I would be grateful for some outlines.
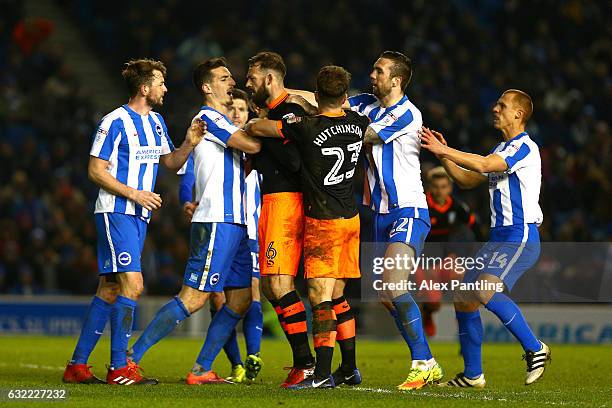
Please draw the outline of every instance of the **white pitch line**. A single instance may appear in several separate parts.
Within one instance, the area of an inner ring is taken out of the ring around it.
[[[388,389],[378,388],[358,387],[350,388],[346,387],[348,388],[341,388],[344,389],[348,389],[358,391],[370,392],[381,393],[392,393],[393,391]]]
[[[510,402],[514,401],[506,398],[489,396],[490,395],[478,395],[467,392],[463,392],[455,394],[437,393],[419,390],[415,392],[415,395],[421,395],[430,397],[434,397],[446,399],[463,399],[479,401],[487,401]],[[384,389],[382,388],[356,387],[351,388],[347,387],[342,390],[351,390],[365,392],[383,393],[387,394],[396,393],[405,393],[405,391]],[[570,405],[574,406],[579,405],[587,405],[581,401],[561,402],[539,401],[538,404],[549,405],[557,405],[561,406]],[[475,394],[483,391],[475,390]],[[517,393],[512,393],[516,395]]]
[[[47,370],[58,371],[62,371],[66,368],[65,367],[51,366],[34,364],[26,363],[21,363],[21,362],[16,364],[21,368],[38,369]],[[4,362],[0,362],[0,367],[9,367],[15,365]]]

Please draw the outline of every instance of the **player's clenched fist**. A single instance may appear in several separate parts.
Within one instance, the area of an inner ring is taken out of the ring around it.
[[[160,208],[162,204],[161,196],[157,193],[139,190],[132,190],[131,196],[127,198],[133,201],[150,211]]]
[[[186,140],[188,144],[194,147],[198,145],[202,139],[207,130],[206,122],[199,119],[195,119],[187,131]]]

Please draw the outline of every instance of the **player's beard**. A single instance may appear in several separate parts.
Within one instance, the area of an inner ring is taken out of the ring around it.
[[[147,105],[151,107],[152,108],[157,108],[162,106],[163,102],[163,95],[157,98],[158,99],[153,99],[150,95],[146,95],[146,99]]]
[[[255,104],[261,108],[266,108],[267,106],[266,100],[267,100],[270,95],[264,86],[263,86],[258,89],[252,93],[252,100]]]
[[[387,87],[385,84],[378,83],[375,88],[373,85],[373,94],[379,99],[381,99],[387,96],[391,91],[391,87],[390,83]]]

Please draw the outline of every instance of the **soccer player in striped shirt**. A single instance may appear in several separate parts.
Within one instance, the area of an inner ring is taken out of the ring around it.
[[[406,259],[420,257],[430,226],[428,208],[421,179],[419,158],[420,148],[418,133],[422,125],[421,113],[404,94],[412,75],[411,62],[403,53],[385,50],[374,64],[370,77],[373,94],[362,94],[350,97],[345,106],[368,116],[371,122],[364,136],[366,175],[366,186],[364,190],[364,203],[374,211],[373,224],[373,236],[381,257]],[[411,352],[412,361],[408,377],[398,388],[404,390],[419,389],[428,384],[439,381],[443,375],[442,369],[433,357],[424,334],[419,307],[407,290],[390,290],[382,293],[383,303],[390,311]],[[384,269],[383,283],[400,282],[409,279],[414,268],[409,262],[407,268],[400,265]],[[303,97],[313,104],[313,95],[309,92],[289,90]]]
[[[524,129],[533,111],[533,104],[530,96],[521,90],[511,89],[504,92],[493,107],[493,123],[495,128],[501,131],[503,140],[486,156],[462,152],[448,147],[442,134],[423,127],[421,135],[422,146],[436,155],[441,161],[447,172],[460,187],[469,189],[488,181],[489,185],[491,216],[491,227],[489,241],[475,256],[484,258],[488,262],[483,270],[474,269],[467,272],[463,282],[479,282],[483,290],[468,293],[456,292],[455,305],[461,348],[464,361],[464,371],[443,385],[451,386],[484,388],[485,384],[481,355],[483,329],[479,311],[480,304],[494,313],[523,346],[527,368],[525,384],[529,385],[540,379],[550,358],[550,348],[535,337],[517,304],[502,292],[486,289],[502,283],[509,292],[518,279],[537,262],[540,251],[540,241],[538,227],[544,218],[538,202],[541,183],[541,161],[538,146]]]
[[[227,116],[227,107],[232,101],[231,93],[235,84],[224,58],[213,58],[200,63],[195,69],[193,75],[194,84],[203,97],[204,103],[193,121],[205,121],[208,131],[200,144],[194,149],[193,156],[196,192],[195,199],[199,204],[195,210],[192,219],[189,258],[185,269],[183,286],[178,295],[160,309],[131,350],[130,357],[137,364],[148,349],[172,331],[176,325],[203,307],[212,292],[225,291],[227,300],[225,305],[217,312],[209,327],[206,339],[194,366],[187,376],[186,382],[191,385],[228,382],[211,370],[213,362],[239,321],[249,309],[251,302],[251,260],[248,256],[246,267],[232,268],[235,259],[241,259],[238,254],[249,254],[248,239],[245,210],[243,200],[245,188],[243,153],[257,153],[261,146],[259,142],[234,125]]]
[[[152,211],[160,207],[162,203],[161,197],[153,191],[159,163],[174,170],[181,167],[194,147],[201,141],[205,130],[205,124],[200,121],[194,122],[187,132],[185,140],[179,149],[174,149],[162,116],[151,109],[156,106],[161,106],[167,89],[164,81],[166,69],[162,62],[146,59],[129,61],[122,73],[130,95],[129,102],[113,111],[104,117],[97,128],[90,153],[88,176],[100,189],[95,208],[95,222],[98,235],[98,261],[100,280],[97,292],[90,306],[73,356],[64,373],[63,381],[73,383],[100,383],[104,382],[93,375],[87,365],[88,358],[104,329],[109,317],[111,321],[111,363],[107,376],[107,383],[124,385],[143,384],[157,384],[156,380],[144,378],[138,373],[138,366],[127,362],[126,351],[131,333],[134,311],[143,287],[140,257]]]
[[[261,206],[260,174],[254,169],[249,172],[245,179],[246,213],[250,252],[243,252],[238,254],[239,260],[233,264],[232,268],[247,268],[252,274],[251,284],[252,296],[251,306],[245,315],[243,321],[243,331],[246,342],[247,358],[243,365],[237,340],[236,330],[233,330],[230,337],[224,346],[224,351],[232,366],[231,374],[226,379],[235,383],[254,380],[261,369],[263,363],[259,354],[262,334],[263,318],[259,289],[260,273],[258,255],[257,229]],[[186,216],[191,221],[194,212],[198,205],[198,201],[193,201],[192,191],[195,181],[193,155],[190,155],[188,161],[179,172],[181,176],[181,182],[179,188],[179,200],[182,205]],[[236,127],[243,128],[248,119],[250,102],[247,93],[239,89],[232,89],[233,100],[228,115]],[[210,304],[211,318],[221,309],[226,301],[225,292],[212,292]]]

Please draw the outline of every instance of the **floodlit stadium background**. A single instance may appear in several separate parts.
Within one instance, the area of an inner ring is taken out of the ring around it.
[[[119,76],[123,63],[132,58],[149,57],[163,60],[168,69],[168,92],[161,110],[175,144],[181,142],[187,125],[201,101],[190,82],[192,65],[210,56],[226,55],[238,87],[243,87],[247,58],[264,49],[277,51],[286,59],[288,87],[312,89],[315,74],[322,65],[334,62],[352,72],[354,91],[368,91],[370,69],[377,56],[385,49],[401,50],[412,58],[414,73],[407,95],[423,113],[425,125],[443,131],[451,146],[486,154],[499,137],[491,125],[490,107],[504,89],[517,88],[527,91],[534,98],[535,112],[527,130],[541,146],[543,183],[540,202],[546,219],[539,230],[544,241],[583,242],[611,242],[612,106],[612,26],[604,22],[612,13],[611,2],[551,1],[540,2],[455,0],[433,7],[424,1],[288,1],[202,2],[180,1],[0,1],[0,164],[0,333],[77,334],[89,297],[96,291],[97,275],[93,205],[98,188],[87,180],[86,168],[92,131],[102,115],[128,100]],[[141,326],[159,303],[179,290],[188,247],[188,226],[177,203],[177,177],[166,172],[158,178],[156,191],[162,194],[164,205],[153,217],[143,255],[146,292],[139,313]],[[606,305],[549,305],[529,305],[524,313],[540,333],[544,330],[552,342],[612,342],[612,321]],[[391,320],[374,318],[381,310],[372,304],[360,305],[359,331],[364,334],[385,333],[396,336]],[[476,212],[485,239],[489,216],[487,192],[486,187],[470,192],[454,191]],[[448,304],[439,316],[439,339],[452,339],[456,328]],[[207,312],[192,320],[182,329],[198,335],[206,328]],[[491,320],[486,325],[488,341],[506,341],[510,338]],[[569,270],[561,274],[567,286],[579,284],[590,271]],[[423,170],[438,164],[432,156],[422,152]],[[350,293],[357,298],[360,290],[354,286]]]

